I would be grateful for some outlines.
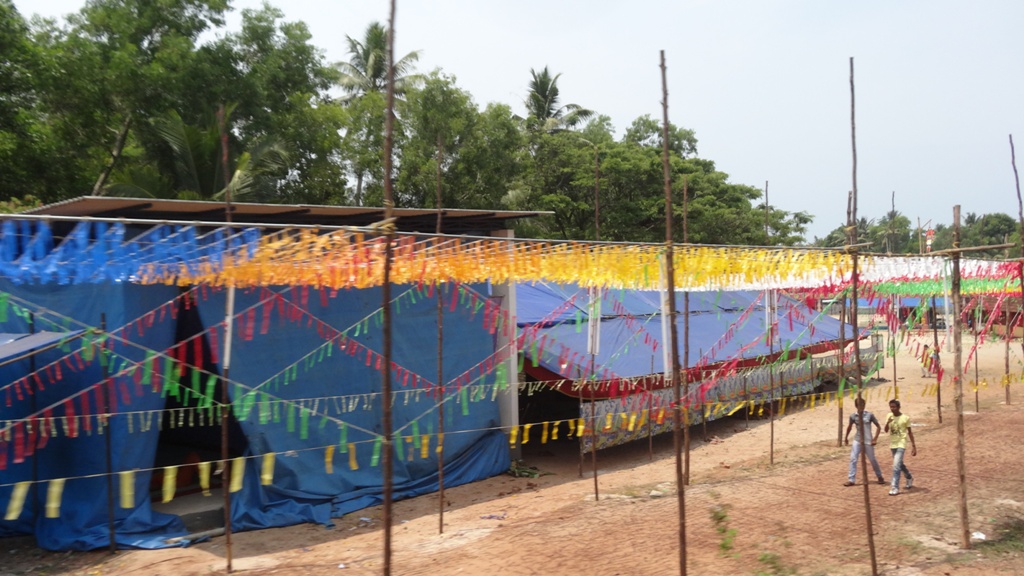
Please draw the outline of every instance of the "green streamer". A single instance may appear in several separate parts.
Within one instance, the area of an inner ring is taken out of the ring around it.
[[[419,424],[418,420],[414,420],[411,425],[413,440],[414,449],[419,450],[421,447],[421,441],[419,429]]]
[[[469,416],[469,410],[468,387],[463,387],[460,392],[460,400],[462,411],[463,416]]]
[[[153,369],[153,361],[155,353],[151,351],[146,351],[146,357],[143,364],[143,373],[141,381],[144,385],[149,385],[152,383]]]
[[[286,426],[287,432],[293,433],[295,430],[295,404],[289,404],[287,414],[287,419]]]
[[[307,440],[309,433],[309,418],[310,412],[307,408],[302,408],[300,414],[300,440]]]
[[[371,461],[370,465],[374,467],[378,465],[380,458],[382,442],[382,437],[378,436],[375,440],[373,446],[372,452]]]

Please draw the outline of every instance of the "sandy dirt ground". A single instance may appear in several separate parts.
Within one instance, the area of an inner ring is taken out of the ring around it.
[[[906,460],[915,480],[914,487],[895,497],[869,473],[870,484],[845,487],[849,447],[836,445],[839,426],[837,404],[790,407],[776,419],[736,416],[708,424],[706,441],[701,425],[691,429],[690,484],[684,491],[686,564],[689,574],[789,574],[854,576],[872,574],[866,509],[870,515],[878,573],[892,576],[1024,574],[1023,534],[1007,535],[1007,526],[1024,526],[1024,456],[1018,442],[1024,435],[1024,384],[1010,384],[1011,405],[1004,403],[1004,344],[995,341],[981,346],[979,407],[976,411],[972,366],[965,376],[964,416],[969,533],[982,533],[986,539],[962,550],[963,526],[958,506],[957,423],[951,380],[953,353],[943,352],[948,377],[941,388],[941,423],[936,398],[908,350],[897,356],[895,382],[892,358],[867,392],[867,407],[884,420],[897,383],[904,411],[912,417],[919,454]],[[644,441],[598,453],[597,496],[589,456],[581,474],[576,443],[525,445],[523,460],[543,473],[534,479],[505,475],[445,491],[444,532],[439,534],[438,494],[395,503],[391,571],[401,575],[640,575],[680,573],[680,500],[675,489],[676,464],[671,435],[654,439],[652,452]],[[384,542],[380,508],[371,508],[337,519],[333,529],[311,524],[232,535],[233,571],[253,575],[289,574],[382,575]],[[37,550],[29,538],[0,541],[0,574],[185,575],[226,573],[224,536],[186,548],[146,551],[54,553]],[[885,433],[878,445],[878,458],[887,479],[892,461]],[[1021,374],[1020,346],[1013,344],[1010,372]],[[845,402],[845,415],[854,407]]]

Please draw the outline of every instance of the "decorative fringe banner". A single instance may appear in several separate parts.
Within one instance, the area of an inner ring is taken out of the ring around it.
[[[245,287],[281,285],[339,288],[362,288],[381,285],[384,240],[367,233],[349,230],[318,231],[310,229],[262,230],[258,228],[233,229],[221,228],[204,233],[192,226],[158,225],[129,240],[123,223],[81,222],[57,245],[47,222],[4,220],[0,227],[0,273],[18,283],[81,283],[113,280],[148,284],[207,285]],[[660,288],[659,272],[664,246],[418,236],[400,236],[394,251],[392,282],[402,284],[445,282],[581,282],[585,286],[654,289]],[[677,289],[690,291],[811,288],[834,292],[849,283],[850,256],[835,250],[678,245],[674,250]],[[944,260],[938,258],[862,256],[865,283],[939,281]],[[985,278],[985,290],[1014,290],[1013,264],[964,260],[962,274],[966,279]],[[937,293],[937,287],[929,284],[927,293]]]

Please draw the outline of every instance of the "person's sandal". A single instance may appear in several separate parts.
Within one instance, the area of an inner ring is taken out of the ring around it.
[[[847,487],[854,486],[856,482],[848,481],[844,483],[844,486]]]

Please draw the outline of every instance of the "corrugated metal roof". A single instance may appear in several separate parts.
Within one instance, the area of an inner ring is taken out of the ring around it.
[[[84,196],[28,210],[25,214],[101,218],[124,218],[148,220],[178,220],[212,222],[225,222],[226,205],[222,202],[90,196]],[[283,224],[337,226],[364,226],[383,220],[384,208],[315,205],[273,204],[234,202],[230,205],[232,223],[245,224]],[[548,212],[499,211],[452,209],[442,211],[443,232],[451,234],[485,233],[510,228],[509,220],[537,217]],[[434,233],[436,228],[437,210],[427,209],[395,208],[393,212],[399,231]]]

